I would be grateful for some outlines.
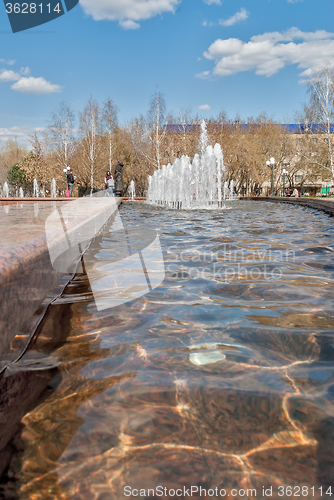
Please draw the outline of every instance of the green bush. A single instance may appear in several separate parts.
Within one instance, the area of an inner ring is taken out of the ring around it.
[[[22,169],[18,163],[16,163],[8,170],[7,175],[7,179],[10,184],[15,187],[19,187],[26,188],[29,186],[29,182],[27,180],[25,171]]]

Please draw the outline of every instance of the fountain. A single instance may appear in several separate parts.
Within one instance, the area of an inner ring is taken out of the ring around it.
[[[56,196],[57,189],[56,184],[56,180],[53,178],[51,182],[51,198],[55,198]]]
[[[231,180],[230,185],[229,187],[228,182],[229,181],[225,181],[224,184],[223,192],[224,194],[224,200],[231,200],[236,199],[237,195],[236,194],[235,184],[233,180]]]
[[[39,189],[38,184],[36,179],[34,179],[33,184],[33,197],[37,197],[38,199],[39,195]]]
[[[228,182],[226,181],[225,180],[224,187],[224,196],[225,200],[227,198],[229,198],[230,194],[230,190],[228,186]]]
[[[9,197],[9,189],[8,184],[6,181],[3,186],[3,196],[5,197]]]
[[[20,187],[19,192],[19,197],[22,198],[24,197],[24,192],[22,187]]]
[[[231,199],[231,191],[226,182],[222,191],[222,180],[225,170],[221,146],[217,144],[213,147],[208,144],[209,140],[204,119],[201,126],[201,134],[199,144],[201,155],[196,154],[192,162],[188,156],[183,156],[179,159],[175,160],[174,164],[163,165],[162,168],[154,172],[153,176],[149,176],[148,196],[147,197],[148,203],[166,206],[172,208],[181,208],[185,209],[196,208],[215,208],[222,207],[222,200]]]
[[[237,196],[237,192],[235,186],[234,180],[232,179],[230,183],[230,199],[235,199]]]
[[[128,190],[129,194],[131,198],[131,200],[134,200],[135,194],[135,184],[133,180],[131,180]]]

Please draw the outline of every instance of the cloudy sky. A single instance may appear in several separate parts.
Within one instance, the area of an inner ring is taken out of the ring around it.
[[[47,119],[61,100],[70,101],[75,110],[81,110],[90,95],[101,101],[110,96],[118,107],[120,121],[124,122],[141,113],[146,113],[150,97],[157,87],[165,96],[168,110],[177,114],[180,110],[191,109],[193,114],[206,118],[218,115],[223,109],[232,119],[238,114],[244,118],[265,112],[278,121],[294,123],[295,115],[306,98],[304,81],[314,68],[334,63],[334,0],[80,0],[79,5],[62,17],[40,27],[15,34],[11,32],[4,5],[0,5],[0,142],[9,136],[16,136],[19,142],[25,141],[28,133],[47,124]]]

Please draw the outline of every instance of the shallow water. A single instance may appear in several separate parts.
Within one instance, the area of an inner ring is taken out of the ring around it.
[[[60,298],[53,303],[37,337],[23,358],[6,373],[7,388],[14,386],[17,380],[25,380],[26,390],[16,397],[16,413],[19,417],[14,436],[4,449],[10,462],[0,483],[3,498],[97,500],[135,498],[136,492],[143,498],[173,498],[173,491],[180,498],[188,498],[187,488],[193,487],[193,498],[199,498],[199,487],[236,498],[266,498],[262,490],[272,487],[272,498],[330,498],[329,485],[334,495],[334,236],[333,217],[307,208],[269,203],[234,201],[222,210],[174,211],[151,207],[139,202],[126,202],[119,211],[125,232],[108,226],[93,244],[86,258],[86,266],[109,259],[111,263],[143,248],[159,233],[165,264],[165,279],[161,285],[133,301],[101,311],[97,310],[86,274],[77,274]],[[130,250],[124,234],[133,242]],[[29,402],[19,406],[29,393]]]

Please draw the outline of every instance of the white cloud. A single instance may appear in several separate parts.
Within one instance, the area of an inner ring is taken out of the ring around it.
[[[319,40],[330,39],[334,38],[334,33],[330,33],[323,30],[319,30],[315,32],[303,32],[297,28],[294,27],[282,33],[278,32],[268,32],[261,35],[252,36],[251,40],[255,42],[262,41],[267,41],[280,42],[278,41],[286,42],[290,42],[297,39],[305,41]]]
[[[202,24],[204,26],[209,26],[207,27],[215,26],[216,24],[215,22],[204,20]]]
[[[208,59],[216,62],[212,73],[218,76],[226,76],[244,71],[255,70],[256,74],[270,77],[286,66],[295,64],[304,71],[301,76],[307,76],[311,70],[316,69],[329,63],[334,65],[334,33],[330,33],[323,30],[314,32],[302,32],[296,28],[292,28],[284,33],[275,32],[254,36],[247,43],[235,38],[222,40],[218,38],[203,55]]]
[[[202,105],[198,106],[198,109],[206,111],[210,110],[210,106],[207,104]]]
[[[16,72],[12,70],[6,69],[0,69],[0,82],[16,82],[10,86],[12,90],[24,93],[30,93],[40,95],[44,95],[49,94],[55,92],[60,92],[61,88],[59,85],[53,84],[49,82],[42,77],[37,77],[39,78],[29,76],[31,71],[28,66],[25,67],[21,67],[20,72]]]
[[[204,2],[205,3],[209,5],[215,4],[216,5],[220,5],[222,4],[221,0],[203,0]]]
[[[94,20],[106,20],[119,21],[120,25],[126,29],[135,29],[139,27],[138,21],[145,20],[165,12],[169,12],[174,13],[177,6],[183,0],[80,0],[80,4],[86,14],[92,16]]]
[[[32,131],[27,128],[28,127],[20,126],[13,126],[15,127],[4,128],[0,128],[0,142],[6,141],[8,139],[13,139],[17,138],[19,143],[22,144],[29,144],[29,133]]]
[[[21,77],[21,75],[11,70],[2,69],[0,72],[0,82],[7,82],[16,81],[20,79]]]
[[[14,137],[21,137],[26,136],[28,132],[26,128],[22,127],[14,126],[15,127],[5,128],[0,128],[0,137],[1,139],[5,138]]]
[[[200,73],[197,73],[195,76],[195,77],[201,79],[205,79],[209,78],[210,74],[210,71],[204,71]]]
[[[39,95],[43,95],[50,94],[54,92],[60,92],[61,88],[59,85],[52,84],[44,79],[43,77],[36,78],[34,77],[21,77],[18,81],[11,86],[13,90],[24,93],[30,93]]]
[[[14,60],[10,60],[0,59],[0,63],[6,64],[9,65],[14,65],[16,61]]]
[[[226,20],[219,20],[219,24],[223,26],[231,26],[236,24],[247,19],[249,17],[249,13],[245,8],[241,8],[241,10],[228,19]]]
[[[130,20],[126,20],[122,21],[123,20],[119,21],[120,26],[124,28],[125,29],[136,29],[140,28],[140,24],[134,21]]]
[[[24,68],[23,66],[20,71],[21,75],[25,76],[29,76],[31,71],[30,72],[30,68],[28,66]]]

